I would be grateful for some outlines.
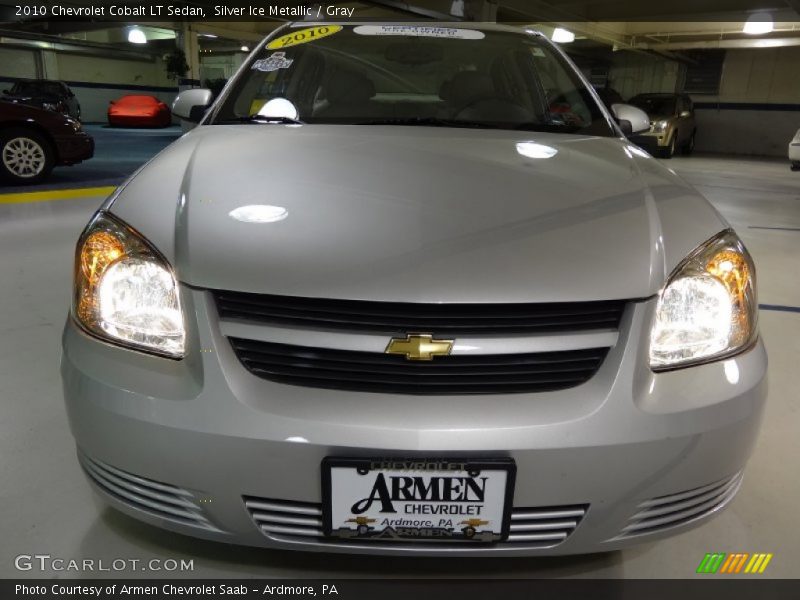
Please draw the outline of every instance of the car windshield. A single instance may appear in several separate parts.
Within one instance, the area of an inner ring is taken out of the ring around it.
[[[455,26],[440,27],[416,25],[304,25],[283,30],[252,57],[208,121],[213,124],[284,122],[471,127],[615,135],[606,117],[573,68],[539,36],[522,32],[485,31]]]
[[[676,98],[673,96],[636,96],[630,100],[631,104],[641,109],[649,115],[670,115],[674,114],[676,105]]]

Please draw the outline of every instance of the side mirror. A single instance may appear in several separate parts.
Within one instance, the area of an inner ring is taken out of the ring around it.
[[[681,112],[680,112],[679,116],[682,118],[687,118],[692,116],[692,115],[691,111],[685,110]]]
[[[611,106],[611,110],[618,121],[623,132],[627,135],[643,132],[650,129],[650,120],[647,114],[637,107],[631,105],[618,103]]]
[[[195,123],[199,122],[212,102],[212,92],[207,89],[190,89],[178,94],[172,104],[172,113],[179,118],[183,120]]]

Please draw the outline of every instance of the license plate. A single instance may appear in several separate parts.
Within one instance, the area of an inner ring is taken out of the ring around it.
[[[508,535],[516,467],[511,459],[486,460],[458,459],[435,460],[355,459],[328,457],[322,462],[323,526],[325,536],[357,540],[438,542],[447,541],[480,542],[495,542],[505,539]]]

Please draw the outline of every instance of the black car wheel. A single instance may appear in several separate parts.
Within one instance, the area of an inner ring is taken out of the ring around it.
[[[791,170],[794,171],[800,171],[800,161],[793,161],[791,165]]]
[[[690,155],[693,153],[695,145],[695,138],[697,132],[693,131],[689,139],[682,149],[681,153],[684,155]]]
[[[0,174],[5,179],[18,184],[36,183],[46,178],[54,167],[54,154],[50,143],[44,136],[33,130],[25,128],[14,128],[0,132]]]

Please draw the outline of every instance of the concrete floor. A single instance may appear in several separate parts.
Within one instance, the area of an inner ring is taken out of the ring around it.
[[[101,198],[25,204],[0,204],[0,400],[0,577],[79,577],[79,573],[44,571],[16,572],[13,561],[18,554],[43,554],[70,559],[194,559],[194,570],[186,577],[405,577],[581,577],[690,578],[706,552],[770,552],[775,555],[763,577],[797,577],[800,552],[800,523],[796,507],[800,499],[800,479],[795,461],[800,454],[800,418],[797,393],[800,356],[800,313],[764,309],[761,314],[761,329],[770,353],[770,399],[760,439],[737,499],[721,516],[700,528],[665,541],[609,554],[559,558],[470,560],[458,559],[399,559],[278,552],[217,544],[172,534],[142,524],[96,503],[77,463],[62,403],[59,377],[60,333],[68,308],[74,241]],[[767,305],[800,306],[800,282],[797,265],[800,254],[800,173],[792,173],[784,162],[695,156],[665,162],[694,185],[733,223],[754,255],[759,269],[760,301]],[[158,572],[111,573],[102,576],[161,576]]]

